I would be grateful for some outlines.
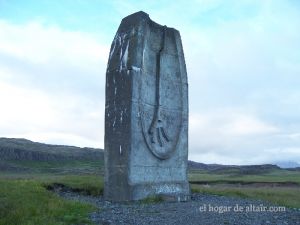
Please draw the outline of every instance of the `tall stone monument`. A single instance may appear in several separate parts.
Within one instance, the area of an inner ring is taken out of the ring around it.
[[[152,21],[146,13],[138,12],[123,18],[111,46],[106,75],[105,135],[105,184],[104,195],[107,200],[116,201],[136,200],[155,195],[165,195],[173,197],[179,201],[188,199],[190,191],[187,175],[188,141],[188,90],[187,75],[182,45],[180,35],[177,30],[160,25]]]

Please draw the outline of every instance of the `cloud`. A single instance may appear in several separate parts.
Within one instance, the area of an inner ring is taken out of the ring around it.
[[[193,114],[190,115],[190,127],[191,149],[195,149],[194,151],[201,152],[201,148],[205,148],[209,149],[213,147],[220,149],[216,151],[224,151],[221,149],[229,149],[233,147],[231,146],[242,144],[240,143],[246,139],[252,140],[254,138],[252,137],[271,135],[278,133],[281,130],[273,124],[269,124],[254,116],[246,112],[238,112],[241,110],[235,109],[224,109],[222,112],[218,111],[214,112]]]
[[[234,115],[234,119],[228,124],[223,128],[228,131],[229,134],[234,135],[259,135],[267,133],[271,133],[279,131],[279,129],[274,126],[265,123],[251,116],[241,115]]]
[[[273,162],[280,158],[300,162],[299,150],[300,110],[299,74],[300,68],[300,34],[298,30],[300,23],[299,5],[293,1],[245,1],[195,0],[187,2],[180,0],[170,5],[168,1],[157,2],[151,1],[136,2],[132,1],[114,1],[110,4],[111,10],[107,15],[114,14],[105,22],[101,21],[107,28],[100,29],[104,36],[97,31],[84,32],[64,29],[60,26],[42,23],[35,20],[25,22],[21,24],[14,24],[0,19],[0,91],[5,110],[0,111],[0,135],[22,136],[47,142],[103,147],[104,119],[104,92],[105,72],[110,42],[107,38],[113,36],[111,23],[117,24],[119,19],[141,9],[147,12],[154,21],[174,27],[180,31],[183,42],[189,81],[190,124],[189,137],[189,158],[196,161],[227,164],[250,164]]]
[[[48,27],[36,22],[31,22],[24,25],[16,25],[0,20],[0,97],[2,105],[0,113],[0,135],[4,136],[29,138],[33,140],[51,143],[58,143],[85,146],[103,147],[104,89],[106,64],[109,46],[102,43],[91,35],[79,32],[64,31],[57,27]]]
[[[31,90],[13,86],[2,82],[0,84],[0,101],[2,105],[0,113],[1,113],[1,129],[5,128],[5,130],[10,129],[23,129],[30,126],[33,130],[37,127],[42,125],[47,126],[53,124],[56,119],[55,119],[58,115],[53,109],[50,104],[51,104],[50,100],[48,96],[40,92],[35,90]]]
[[[2,104],[0,115],[0,136],[27,138],[33,140],[56,144],[65,144],[83,146],[103,147],[103,131],[104,125],[103,121],[104,115],[103,107],[104,103],[101,99],[98,103],[89,102],[87,99],[63,95],[58,96],[45,93],[38,90],[32,90],[27,88],[15,87],[7,83],[0,82],[0,100]]]
[[[184,26],[180,29],[184,44],[190,86],[190,159],[203,162],[232,164],[270,163],[278,160],[275,149],[280,149],[285,153],[282,157],[290,161],[300,161],[299,155],[290,153],[289,148],[298,149],[300,144],[297,138],[291,139],[286,134],[293,135],[299,133],[300,126],[299,115],[300,111],[299,84],[300,80],[298,74],[300,67],[300,36],[296,29],[300,24],[299,7],[285,1],[270,2],[252,1],[248,14],[236,15],[251,1],[235,3],[233,8],[240,10],[230,11],[224,9],[234,2],[230,2],[224,6],[216,6],[215,11],[221,10],[215,18],[210,14],[206,26],[193,21],[190,26]]]
[[[97,40],[90,34],[77,31],[67,31],[55,26],[45,26],[38,22],[33,21],[23,25],[18,25],[9,23],[4,20],[0,21],[0,26],[1,42],[0,49],[2,53],[6,53],[33,63],[47,63],[51,62],[62,63],[73,63],[78,67],[83,67],[86,69],[95,69],[95,65],[101,62],[107,62],[108,46],[101,44],[99,40]]]
[[[262,119],[259,116],[239,108],[227,109],[220,111],[192,114],[190,116],[190,122],[189,135],[190,145],[189,158],[197,161],[210,163],[231,164],[255,164],[270,163],[280,161],[294,161],[299,162],[300,151],[298,152],[300,144],[300,138],[299,133],[286,133],[286,127],[278,126]]]
[[[45,26],[36,22],[30,22],[24,25],[15,25],[4,21],[0,21],[0,73],[3,80],[4,76],[6,80],[17,85],[20,84],[31,85],[35,88],[39,88],[43,90],[60,92],[63,91],[86,93],[95,92],[104,88],[103,79],[104,81],[109,46],[96,39],[92,35],[81,32],[69,31],[62,30],[58,27],[52,26]]]

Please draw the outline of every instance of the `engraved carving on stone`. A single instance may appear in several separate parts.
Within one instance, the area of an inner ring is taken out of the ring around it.
[[[167,26],[164,26],[161,32],[161,41],[159,50],[155,53],[156,61],[155,59],[156,65],[155,74],[145,75],[147,78],[141,77],[139,106],[141,123],[143,136],[147,146],[154,156],[162,160],[170,158],[175,150],[182,127],[182,100],[183,96],[182,89],[182,83],[181,74],[176,74],[176,71],[166,67],[164,64],[165,59],[171,56],[165,51]],[[148,102],[143,94],[149,83],[147,79],[151,79],[154,86],[155,91],[151,93],[155,99],[154,105]],[[162,100],[168,96],[168,100],[173,102],[174,108],[169,108]],[[146,49],[147,44],[147,40],[153,40],[150,38],[145,38],[144,49],[143,54],[149,54]],[[178,83],[174,82],[174,77],[180,81]],[[173,95],[166,94],[169,90]],[[164,95],[162,96],[163,91]]]

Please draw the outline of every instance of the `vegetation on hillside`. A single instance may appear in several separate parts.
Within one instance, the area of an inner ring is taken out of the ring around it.
[[[81,148],[73,146],[55,145],[46,144],[35,142],[30,141],[25,139],[7,138],[0,138],[0,160],[22,160],[45,161],[53,161],[73,160],[77,159],[82,160],[90,160],[94,159],[103,160],[103,149],[85,148]]]

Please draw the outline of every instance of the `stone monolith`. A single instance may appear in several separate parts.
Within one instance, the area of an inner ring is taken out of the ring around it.
[[[190,192],[189,184],[187,178],[188,140],[188,88],[186,67],[180,34],[177,30],[153,22],[145,12],[138,12],[123,18],[111,46],[107,68],[106,77],[105,133],[105,179],[104,196],[106,200],[117,201],[137,200],[156,195],[168,196],[179,201],[188,199]]]

